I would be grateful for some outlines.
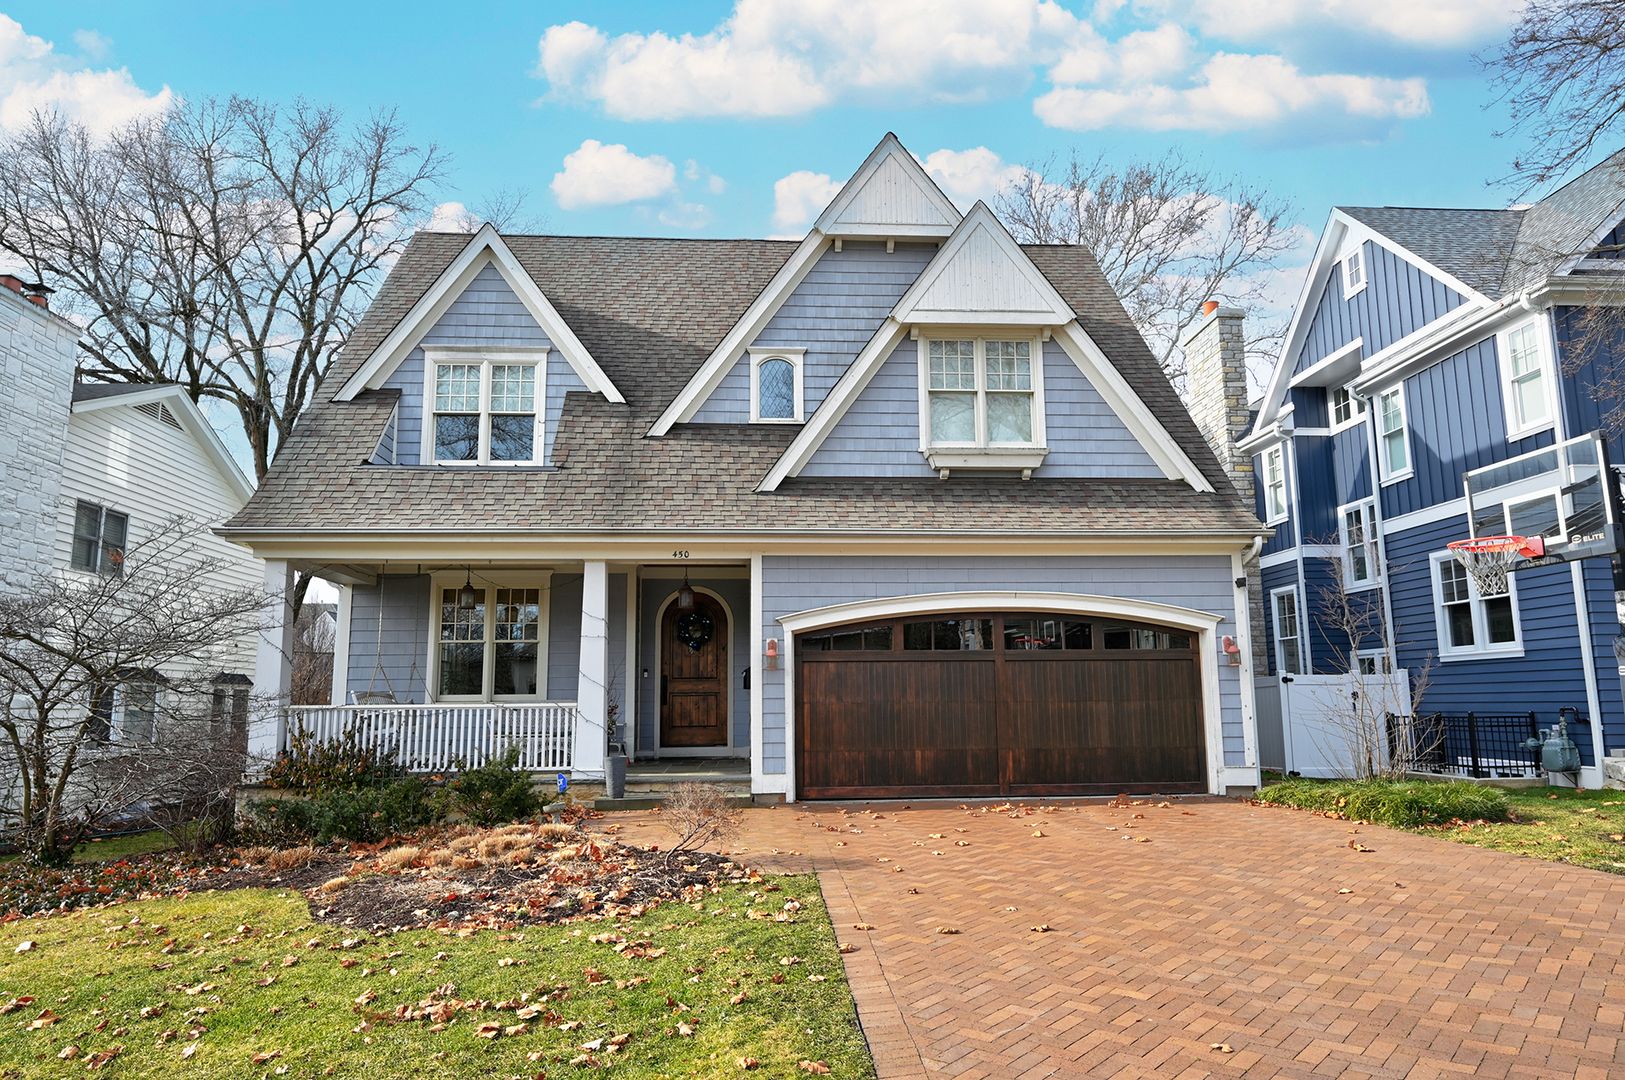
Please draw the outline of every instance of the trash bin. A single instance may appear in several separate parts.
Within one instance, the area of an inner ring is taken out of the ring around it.
[[[620,799],[625,797],[626,778],[628,759],[625,755],[609,755],[606,759],[606,795],[612,799]]]

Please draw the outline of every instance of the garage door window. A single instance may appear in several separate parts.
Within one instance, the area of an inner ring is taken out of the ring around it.
[[[928,651],[990,650],[993,646],[992,621],[988,619],[950,619],[927,622],[905,623],[903,627],[903,646],[905,650]]]
[[[1092,625],[1086,622],[1039,617],[1035,618],[1005,618],[1003,626],[1004,648],[1008,651],[1066,650],[1087,650],[1092,648]]]
[[[893,625],[845,629],[837,633],[801,638],[801,648],[807,651],[891,651],[893,646]]]
[[[1189,635],[1142,628],[1115,626],[1106,626],[1103,630],[1103,646],[1109,650],[1129,649],[1144,650],[1190,649],[1191,643]]]

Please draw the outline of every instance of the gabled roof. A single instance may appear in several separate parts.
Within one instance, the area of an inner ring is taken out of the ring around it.
[[[182,385],[169,383],[75,383],[73,387],[71,412],[79,414],[121,407],[161,403],[172,413],[186,434],[190,435],[227,484],[246,502],[255,493],[255,485],[240,468],[223,441]]]
[[[827,236],[900,237],[946,237],[961,220],[959,211],[894,135],[888,132],[815,222],[811,231]]]
[[[588,389],[602,394],[611,402],[624,403],[624,397],[528,273],[496,230],[488,223],[467,239],[465,247],[362,361],[335,396],[337,400],[351,400],[364,389],[377,389],[488,264],[495,267]]]
[[[1420,257],[1425,262],[1461,280],[1472,289],[1491,297],[1500,293],[1512,247],[1526,212],[1522,210],[1469,210],[1381,207],[1341,207],[1337,209]]]

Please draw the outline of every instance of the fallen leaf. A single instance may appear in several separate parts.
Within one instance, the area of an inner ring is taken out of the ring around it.
[[[59,1052],[58,1057],[63,1060],[72,1060],[78,1056],[80,1049],[78,1045],[70,1045]]]
[[[935,932],[940,935],[956,935],[961,933],[961,931],[954,928],[943,926],[937,927]]]
[[[498,1038],[502,1033],[503,1025],[497,1022],[486,1022],[479,1025],[475,1032],[475,1037],[479,1038],[494,1039]]]
[[[23,940],[13,951],[19,954],[33,950],[36,946],[36,942],[31,940]]]
[[[50,1009],[46,1009],[39,1014],[37,1018],[29,1023],[28,1028],[31,1030],[39,1030],[53,1025],[61,1020],[62,1018],[54,1014]]]
[[[296,955],[289,955],[285,956],[281,962],[281,966],[285,968],[295,966],[300,962],[300,958]]]
[[[358,965],[360,962],[359,960],[351,957],[344,957],[339,960],[340,967],[347,969]]]
[[[839,943],[837,949],[838,953],[845,954],[854,953],[859,950],[857,946],[849,943]]]
[[[124,1046],[116,1045],[91,1055],[86,1061],[87,1070],[98,1070],[122,1053]]]
[[[1046,834],[1040,830],[1035,830],[1031,835],[1036,838],[1040,838],[1046,836]]]
[[[737,1006],[747,1000],[749,996],[748,991],[742,990],[737,994],[733,995],[729,1000],[729,1004]]]
[[[863,923],[857,923],[852,925],[854,929],[865,931],[873,930],[874,928],[873,924]]]
[[[798,1068],[816,1074],[828,1074],[831,1070],[824,1061],[819,1061],[803,1060],[798,1063]]]
[[[757,1068],[760,1064],[758,1059],[751,1056],[737,1058],[737,1064],[740,1069],[745,1070],[752,1070]]]
[[[377,992],[373,989],[369,988],[355,999],[355,1004],[364,1006],[375,1000],[378,996]]]
[[[779,962],[781,966],[790,966],[802,962],[801,958],[793,956],[786,956],[780,958]]]
[[[693,1036],[695,1032],[694,1027],[685,1022],[680,1022],[677,1026],[677,1032],[679,1036],[688,1037]]]
[[[271,1060],[278,1058],[282,1055],[282,1050],[273,1050],[254,1054],[251,1059],[252,1064],[259,1065]]]
[[[1226,1054],[1233,1053],[1232,1047],[1225,1043],[1210,1043],[1210,1049],[1214,1049]]]
[[[1030,928],[1034,932],[1043,933],[1052,932],[1052,928],[1047,924],[1039,924]]]
[[[192,1057],[200,1044],[196,1042],[191,1042],[182,1049],[180,1056],[184,1059]]]
[[[512,1037],[522,1035],[528,1033],[529,1029],[528,1023],[521,1022],[521,1023],[509,1026],[503,1028],[503,1035],[507,1037]]]
[[[1338,890],[1338,895],[1351,894],[1353,890],[1348,888],[1343,888]]]

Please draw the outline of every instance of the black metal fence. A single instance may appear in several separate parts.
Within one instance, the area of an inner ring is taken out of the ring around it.
[[[1476,778],[1504,778],[1537,777],[1543,774],[1540,748],[1529,748],[1524,741],[1538,736],[1536,713],[1492,715],[1471,712],[1464,714],[1433,713],[1415,717],[1387,716],[1390,753],[1412,757],[1415,771]]]

